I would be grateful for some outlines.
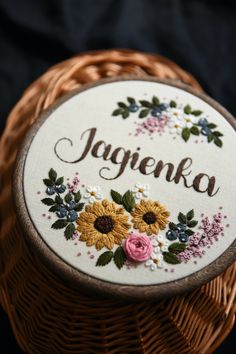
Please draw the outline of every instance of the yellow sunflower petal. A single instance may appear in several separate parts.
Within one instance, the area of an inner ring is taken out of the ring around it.
[[[101,250],[105,245],[104,246],[104,241],[101,237],[96,243],[95,247],[96,247],[97,250]]]
[[[110,233],[108,234],[103,235],[103,240],[105,248],[106,246],[110,251],[113,248],[114,244],[114,236]]]
[[[77,230],[82,233],[84,233],[82,232],[88,233],[94,230],[93,223],[87,223],[80,221],[77,224]]]
[[[89,237],[88,234],[83,234],[85,233],[81,234],[79,237],[79,240],[83,241],[87,241],[88,237]]]
[[[93,205],[93,212],[98,218],[98,216],[102,216],[105,215],[105,209],[103,205],[101,204],[103,203],[98,202],[94,202]]]
[[[153,223],[155,224],[151,224],[149,227],[149,231],[150,229],[151,234],[157,234],[159,232],[159,228],[157,223]]]
[[[86,212],[82,212],[80,215],[79,220],[82,221],[92,223],[96,220],[96,215],[92,213]]]

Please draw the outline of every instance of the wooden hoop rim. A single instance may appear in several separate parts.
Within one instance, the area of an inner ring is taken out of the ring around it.
[[[40,127],[55,109],[70,98],[79,93],[87,90],[93,87],[112,82],[134,80],[155,82],[175,87],[181,89],[190,93],[206,102],[221,114],[236,131],[236,122],[233,116],[229,112],[213,99],[202,93],[197,93],[190,87],[182,83],[167,79],[159,79],[147,76],[140,77],[130,76],[121,76],[114,79],[103,79],[96,82],[83,85],[82,88],[76,89],[65,95],[49,108],[44,111],[28,131],[20,147],[16,160],[13,181],[13,197],[17,219],[24,233],[26,242],[36,257],[41,257],[42,260],[54,273],[71,287],[80,290],[93,292],[103,296],[108,295],[131,300],[155,300],[160,298],[173,296],[181,293],[190,291],[208,282],[221,273],[236,260],[236,240],[226,249],[224,253],[211,263],[200,270],[186,277],[181,278],[177,280],[155,285],[126,285],[116,284],[93,277],[78,270],[65,261],[52,250],[42,238],[34,226],[27,209],[24,197],[23,186],[23,178],[25,161],[31,144]]]

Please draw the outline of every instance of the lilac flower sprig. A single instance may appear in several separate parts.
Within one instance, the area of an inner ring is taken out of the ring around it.
[[[219,212],[213,216],[212,223],[207,216],[203,219],[199,228],[200,231],[189,237],[189,242],[187,248],[182,252],[178,254],[180,261],[187,263],[191,258],[202,257],[205,253],[204,248],[209,248],[214,242],[218,240],[219,235],[223,232],[224,228],[222,225],[223,214]]]

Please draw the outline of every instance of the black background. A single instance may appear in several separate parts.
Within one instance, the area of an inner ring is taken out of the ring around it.
[[[10,110],[19,99],[26,87],[52,65],[70,57],[80,52],[96,49],[127,48],[161,54],[168,57],[193,74],[201,84],[206,92],[229,110],[232,114],[236,116],[236,99],[235,95],[236,75],[236,9],[233,5],[234,1],[201,0],[80,0],[0,0],[0,131],[4,126],[6,118]],[[21,353],[16,344],[5,314],[0,309],[0,354],[6,354],[10,353],[15,354]],[[218,354],[229,354],[235,352],[233,347],[236,343],[234,331],[217,351]]]

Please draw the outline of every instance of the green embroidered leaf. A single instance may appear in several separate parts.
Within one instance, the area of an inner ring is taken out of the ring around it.
[[[74,201],[77,203],[80,201],[82,196],[81,197],[81,192],[79,191],[75,193],[74,196]]]
[[[140,103],[143,107],[152,108],[152,103],[148,102],[150,101],[145,100],[141,100],[139,101]]]
[[[121,269],[123,266],[127,258],[123,249],[121,246],[119,246],[114,253],[114,261],[116,265],[119,268],[117,269]]]
[[[170,264],[177,264],[181,263],[179,259],[174,253],[168,252],[164,252],[163,255],[164,261]]]
[[[178,219],[180,223],[186,224],[187,220],[186,216],[181,212],[178,214]]]
[[[208,128],[213,129],[217,127],[217,125],[213,123],[209,123],[207,126]]]
[[[85,204],[86,203],[80,203],[76,204],[76,206],[74,208],[74,210],[78,212],[82,210]]]
[[[196,135],[198,136],[200,133],[200,132],[197,126],[196,127],[195,125],[191,127],[190,130],[191,134]]]
[[[61,229],[66,227],[68,223],[68,221],[64,219],[60,219],[56,221],[52,224],[51,228],[56,229]]]
[[[214,136],[214,141],[215,145],[219,146],[217,147],[222,147],[223,143],[221,139],[216,136]]]
[[[55,212],[58,211],[58,205],[52,205],[54,206],[50,207],[49,211],[51,212]]]
[[[46,205],[51,206],[49,205],[54,205],[54,200],[51,198],[45,198],[40,201]]]
[[[187,220],[192,220],[194,216],[194,210],[193,209],[191,210],[186,214]]]
[[[170,107],[172,108],[176,108],[177,107],[177,103],[173,100],[171,100],[170,103]]]
[[[175,242],[177,243],[172,243],[169,247],[169,249],[168,247],[169,252],[176,254],[177,254],[184,251],[186,249],[187,245],[186,244]]]
[[[122,102],[118,102],[118,106],[122,108],[127,108],[127,105],[126,104]]]
[[[192,236],[195,232],[194,231],[190,229],[186,229],[185,232],[186,235],[188,236]]]
[[[127,97],[127,101],[131,104],[135,104],[136,103],[135,99],[131,97]]]
[[[191,228],[195,227],[198,223],[198,221],[194,220],[189,221],[187,222],[187,226]]]
[[[203,112],[200,110],[194,110],[190,113],[195,116],[200,116]]]
[[[112,116],[117,116],[121,114],[122,114],[123,110],[124,109],[119,108],[117,109],[115,109],[112,114]]]
[[[160,102],[160,100],[155,96],[153,96],[152,101],[153,105],[155,106],[159,106]]]
[[[171,230],[175,230],[176,228],[176,224],[172,222],[170,222],[169,225],[169,229]]]
[[[111,196],[114,202],[116,202],[118,204],[122,204],[122,195],[116,191],[115,190],[111,190]]]
[[[71,194],[69,193],[65,195],[64,199],[66,203],[70,203],[68,202],[72,201],[73,198]]]
[[[123,195],[122,199],[122,203],[125,209],[129,212],[131,212],[135,205],[135,199],[132,192],[129,190]]]
[[[122,113],[123,120],[124,119],[125,119],[129,117],[129,111],[128,110],[124,110]]]
[[[139,118],[143,118],[146,117],[149,113],[149,109],[145,109],[141,110],[139,114]]]
[[[214,135],[212,134],[211,134],[207,136],[207,140],[209,144],[214,138]]]
[[[64,230],[64,234],[67,240],[71,239],[75,230],[75,225],[73,223],[69,223],[66,227],[65,232]]]
[[[214,130],[213,135],[218,137],[222,137],[224,135],[222,133],[218,131],[215,131]]]
[[[62,204],[63,202],[63,200],[58,194],[55,198],[55,202],[58,204]]]
[[[55,183],[56,185],[60,185],[63,184],[64,180],[64,177],[61,177],[57,179]]]
[[[54,182],[56,181],[57,175],[56,171],[55,170],[51,168],[49,171],[49,175],[48,173],[49,177],[49,179]]]
[[[186,105],[184,108],[184,113],[186,114],[190,114],[191,112],[191,106],[190,105]]]
[[[183,127],[182,133],[182,137],[186,143],[189,139],[190,135],[190,129],[186,127],[184,129]]]
[[[49,179],[43,179],[44,184],[48,187],[50,187],[54,186],[54,182]]]
[[[96,266],[104,266],[106,265],[112,260],[113,256],[113,252],[111,251],[107,251],[105,252],[99,256],[99,257],[96,263]]]

